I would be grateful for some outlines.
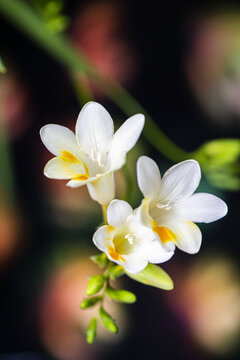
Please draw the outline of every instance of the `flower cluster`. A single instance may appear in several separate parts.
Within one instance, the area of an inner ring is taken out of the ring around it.
[[[184,161],[170,168],[164,175],[162,179],[157,164],[147,156],[139,157],[137,164],[137,178],[139,187],[144,197],[142,204],[134,211],[127,202],[114,199],[115,189],[113,173],[125,164],[127,152],[134,146],[140,135],[144,125],[144,117],[141,113],[131,117],[114,133],[113,120],[103,106],[95,102],[89,102],[83,108],[78,117],[76,125],[76,134],[67,128],[62,126],[51,124],[45,126],[40,130],[41,139],[50,152],[56,156],[45,165],[44,173],[47,177],[57,179],[69,179],[67,186],[74,188],[87,184],[91,198],[104,205],[109,204],[107,211],[108,224],[101,227],[96,231],[93,237],[93,242],[101,251],[105,252],[110,260],[121,265],[130,273],[137,273],[143,270],[150,263],[161,263],[170,259],[174,253],[176,245],[179,249],[192,254],[198,252],[201,244],[202,235],[200,229],[193,222],[203,222],[207,223],[217,220],[226,215],[227,207],[223,201],[214,195],[203,193],[193,194],[200,182],[201,174],[198,162],[194,160]]]
[[[56,156],[45,165],[44,174],[49,178],[69,180],[67,186],[75,188],[86,184],[91,197],[107,209],[107,224],[98,228],[93,236],[93,243],[104,253],[97,256],[94,261],[101,267],[109,265],[104,274],[94,276],[90,279],[86,295],[92,296],[105,288],[104,293],[100,296],[85,299],[81,308],[92,306],[102,301],[105,292],[114,300],[125,302],[133,302],[134,296],[128,292],[111,289],[109,280],[114,279],[122,274],[122,269],[131,277],[143,283],[167,289],[173,288],[168,275],[161,269],[152,264],[162,263],[170,259],[174,254],[176,247],[188,253],[193,254],[199,251],[202,239],[202,234],[195,222],[202,222],[207,223],[217,220],[226,215],[227,209],[225,202],[213,195],[205,193],[194,193],[199,184],[201,176],[200,166],[196,160],[187,160],[173,166],[161,177],[157,164],[150,158],[142,155],[137,162],[137,177],[138,185],[144,197],[139,207],[134,210],[126,201],[114,199],[115,193],[114,172],[122,167],[126,161],[126,154],[134,146],[142,131],[144,124],[144,116],[140,114],[135,115],[128,119],[115,133],[112,118],[103,106],[95,102],[89,102],[82,109],[76,122],[76,134],[62,126],[50,124],[43,127],[40,133],[43,144]],[[110,331],[117,332],[116,324],[101,306],[99,314],[105,327]],[[93,341],[96,328],[95,318],[89,326],[89,342]],[[114,269],[113,263],[117,264]]]
[[[202,237],[200,229],[194,222],[203,222],[208,223],[219,219],[227,214],[227,207],[224,201],[213,195],[205,193],[194,193],[200,181],[201,174],[199,164],[194,160],[188,160],[171,167],[164,175],[162,179],[156,163],[149,157],[141,156],[137,164],[137,175],[139,187],[144,196],[142,203],[134,212],[127,202],[120,200],[113,200],[108,207],[107,212],[108,225],[100,227],[94,235],[93,240],[95,244],[100,250],[105,252],[110,260],[122,265],[129,273],[137,273],[141,271],[150,263],[161,263],[170,259],[174,253],[175,247],[191,254],[198,252],[201,244]]]

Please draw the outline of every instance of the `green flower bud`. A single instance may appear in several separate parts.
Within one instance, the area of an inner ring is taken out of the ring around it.
[[[104,327],[109,331],[113,333],[117,333],[118,332],[118,328],[116,324],[115,323],[114,319],[101,307],[99,311],[100,318]]]
[[[105,253],[101,253],[97,255],[95,255],[90,257],[91,260],[101,268],[105,267],[107,265],[108,261],[107,255]]]
[[[86,339],[89,344],[92,344],[96,336],[97,328],[97,319],[95,318],[94,317],[91,321],[89,326],[86,332]]]
[[[102,296],[96,296],[98,297],[93,297],[84,299],[81,303],[80,307],[81,309],[85,309],[91,307],[92,307],[100,301],[102,300]]]
[[[109,275],[111,280],[115,280],[121,276],[125,274],[124,268],[120,265],[115,265],[110,268]]]
[[[136,298],[135,294],[129,291],[123,290],[112,289],[109,285],[106,290],[106,292],[110,299],[111,299],[118,302],[127,303],[131,304],[132,303],[136,302],[137,298]]]
[[[95,275],[91,277],[88,283],[87,289],[86,292],[87,296],[89,296],[93,295],[97,293],[103,288],[105,280],[105,277],[102,275]]]
[[[132,274],[127,272],[125,273],[131,278],[146,285],[147,285],[159,288],[166,290],[172,290],[174,286],[173,283],[172,279],[170,277],[163,269],[158,266],[152,264],[148,264],[148,266],[141,272],[136,274]]]

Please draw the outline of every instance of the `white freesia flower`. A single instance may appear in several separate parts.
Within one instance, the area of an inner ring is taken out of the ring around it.
[[[67,128],[59,125],[51,124],[45,126],[41,129],[40,134],[42,140],[47,149],[56,156],[47,163],[43,172],[47,177],[55,179],[69,179],[67,186],[74,188],[87,184],[90,195],[93,199],[104,205],[109,203],[114,197],[115,190],[113,172],[119,169],[124,165],[127,153],[135,144],[139,137],[144,125],[144,116],[140,114],[135,115],[130,118],[114,133],[114,127],[112,118],[103,106],[95,102],[88,102],[82,109],[78,117],[76,125],[76,134]]]
[[[159,238],[156,222],[152,220],[148,214],[148,206],[140,206],[135,212],[127,202],[120,200],[112,200],[107,209],[107,215],[108,225],[101,226],[95,233],[93,237],[93,241],[97,248],[106,253],[109,259],[124,267],[129,273],[137,273],[141,271],[147,266],[148,262],[153,263],[160,263],[169,260],[173,254],[175,246],[170,243],[164,246]]]
[[[174,244],[179,248],[184,251],[192,254],[198,252],[201,245],[202,236],[199,227],[193,222],[203,222],[208,223],[219,219],[226,215],[227,211],[227,206],[224,201],[213,195],[205,193],[197,193],[193,194],[199,184],[201,176],[200,166],[197,161],[193,160],[184,161],[170,168],[164,175],[162,179],[157,165],[150,157],[143,156],[138,159],[137,166],[137,175],[139,187],[145,198],[142,206],[148,205],[148,210],[151,217],[158,225],[158,231],[161,242],[165,247],[170,243]]]

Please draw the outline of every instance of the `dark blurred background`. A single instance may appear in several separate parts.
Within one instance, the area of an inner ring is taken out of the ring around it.
[[[144,286],[125,277],[121,279],[121,285],[136,293],[138,300],[136,304],[122,307],[110,304],[121,329],[117,337],[100,328],[98,339],[94,345],[86,344],[84,333],[93,312],[80,310],[79,305],[84,295],[88,275],[98,272],[87,256],[97,253],[92,243],[92,234],[101,221],[101,208],[90,199],[85,188],[74,190],[65,187],[65,182],[46,179],[43,175],[43,167],[51,156],[40,141],[39,130],[44,124],[55,123],[73,128],[80,109],[76,94],[64,68],[11,24],[0,13],[0,55],[7,69],[5,74],[0,75],[0,110],[2,151],[0,172],[2,179],[8,174],[7,183],[0,190],[0,271],[1,287],[0,306],[1,312],[0,359],[54,359],[58,360],[113,359],[238,359],[240,354],[239,341],[240,319],[239,246],[239,193],[216,188],[203,177],[198,191],[210,192],[224,199],[229,207],[229,214],[220,221],[200,227],[203,233],[203,243],[199,254],[192,256],[179,251],[163,267],[174,279],[175,289],[170,292]],[[81,47],[93,64],[105,74],[114,78],[130,91],[168,136],[178,145],[188,151],[193,151],[206,141],[221,138],[239,137],[240,121],[240,2],[222,1],[195,2],[150,0],[146,2],[130,1],[79,1],[67,0],[62,11],[67,17],[67,36],[76,49]],[[159,153],[142,137],[137,147],[128,155],[134,174],[136,159],[141,154],[148,154],[157,161],[162,173],[173,164]],[[104,94],[99,87],[93,86],[94,98],[105,106],[117,123],[121,124],[127,118]],[[124,180],[122,174],[116,174],[120,197],[124,190]],[[132,199],[133,206],[139,204],[141,196],[137,188]]]

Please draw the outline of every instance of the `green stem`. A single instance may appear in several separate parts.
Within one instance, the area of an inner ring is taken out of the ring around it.
[[[100,86],[102,91],[123,111],[129,116],[139,112],[145,114],[146,118],[146,124],[142,133],[150,143],[167,158],[175,162],[183,160],[189,157],[189,153],[183,150],[170,140],[155,123],[149,115],[137,101],[122,86],[112,79],[106,77],[101,74],[93,67],[92,67],[80,51],[76,52],[63,35],[50,33],[47,27],[40,17],[37,15],[29,5],[20,0],[0,0],[0,11],[5,17],[37,43],[67,68],[69,72],[77,71],[84,73]]]
[[[156,124],[149,114],[142,106],[130,93],[114,80],[110,78],[104,78],[99,74],[95,72],[95,81],[99,85],[101,85],[101,90],[124,112],[129,116],[131,116],[135,113],[142,113],[145,115],[146,119],[145,125],[143,130],[143,134],[148,141],[159,151],[167,158],[173,161],[181,161],[189,158],[189,153],[183,150],[170,140]]]
[[[103,223],[105,226],[108,222],[107,221],[107,210],[108,204],[106,205],[102,205],[102,209]]]
[[[72,74],[69,70],[69,76],[76,95],[79,103],[82,107],[83,106],[89,101],[94,100],[94,97],[90,87],[89,80],[85,73],[86,72],[82,72],[79,79],[76,79],[76,75],[72,72]]]

